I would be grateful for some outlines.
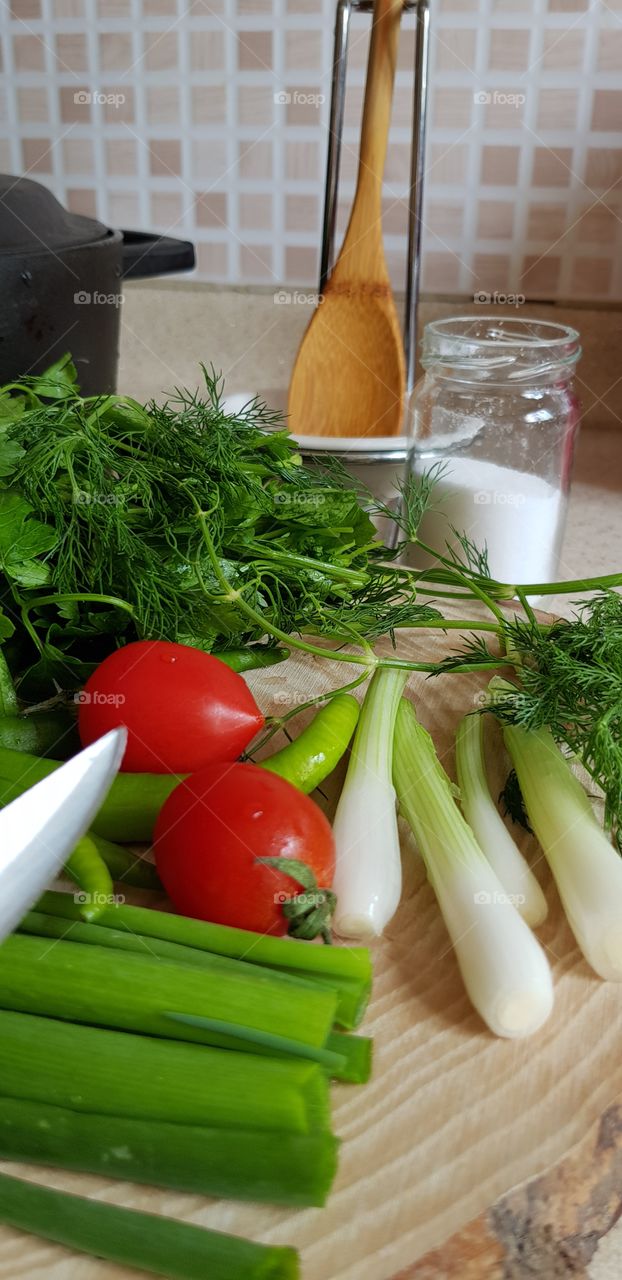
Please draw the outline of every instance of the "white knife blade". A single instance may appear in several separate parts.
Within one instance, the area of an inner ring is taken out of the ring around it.
[[[12,931],[60,869],[98,811],[120,766],[127,740],[127,729],[118,727],[82,751],[0,811],[0,941]]]

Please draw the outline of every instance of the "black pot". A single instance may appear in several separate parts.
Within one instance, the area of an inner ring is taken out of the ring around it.
[[[122,299],[121,280],[188,270],[196,264],[192,243],[154,234],[109,229],[98,221],[66,211],[47,188],[29,179],[0,176],[0,384],[43,371],[66,352],[70,352],[78,370],[80,387],[84,395],[113,392],[116,388]]]

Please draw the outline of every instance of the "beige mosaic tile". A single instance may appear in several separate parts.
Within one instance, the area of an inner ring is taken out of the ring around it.
[[[483,185],[502,186],[515,186],[517,182],[521,149],[517,146],[497,145],[489,145],[482,146],[481,159],[480,180]]]
[[[76,213],[91,217],[96,217],[96,191],[91,188],[70,188],[67,189],[66,196],[67,207]]]
[[[153,139],[149,144],[149,168],[152,176],[169,176],[173,177],[181,173],[181,143],[178,139]]]
[[[238,198],[238,214],[239,226],[245,230],[257,230],[266,231],[271,229],[273,225],[273,196],[266,194],[249,193],[241,192]]]
[[[181,127],[180,94],[177,86],[170,85],[153,87],[148,86],[146,92],[146,112],[148,126],[169,125]]]
[[[165,231],[170,231],[175,234],[182,234],[182,229],[179,225],[184,216],[184,196],[178,191],[153,191],[150,197],[150,208],[151,224],[156,230]],[[185,200],[189,204],[189,196]]]
[[[58,34],[55,38],[54,47],[58,71],[83,72],[89,68],[86,32],[67,32]]]
[[[270,71],[272,67],[272,33],[267,31],[243,30],[238,36],[238,67],[240,71],[257,71],[261,70]]]
[[[12,42],[13,58],[16,71],[33,71],[42,72],[45,67],[45,46],[42,39],[36,35],[26,34],[16,34],[13,38]]]
[[[479,202],[476,233],[479,240],[508,240],[512,239],[515,212],[513,202],[507,201],[484,200]]]
[[[227,226],[227,205],[228,201],[227,194],[223,192],[209,192],[197,194],[195,206],[197,225],[201,227]]]
[[[188,44],[190,52],[190,66],[192,71],[218,71],[223,68],[225,55],[225,32],[221,30],[198,30],[188,34]]]

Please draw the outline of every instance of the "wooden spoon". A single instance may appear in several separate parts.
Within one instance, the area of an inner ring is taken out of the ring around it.
[[[357,188],[344,243],[320,301],[299,348],[290,385],[288,409],[290,430],[298,435],[339,436],[387,436],[399,433],[404,412],[405,372],[403,341],[389,278],[382,241],[381,212],[382,179],[387,146],[402,0],[375,0],[362,125]]]

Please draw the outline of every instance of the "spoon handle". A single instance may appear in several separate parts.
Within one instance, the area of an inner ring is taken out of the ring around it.
[[[340,258],[346,253],[345,271],[350,279],[374,276],[378,270],[385,275],[381,227],[381,207],[382,185],[390,124],[394,79],[403,0],[375,0],[372,23],[362,123],[357,184],[351,215]],[[339,260],[333,274],[339,271],[341,264]]]

